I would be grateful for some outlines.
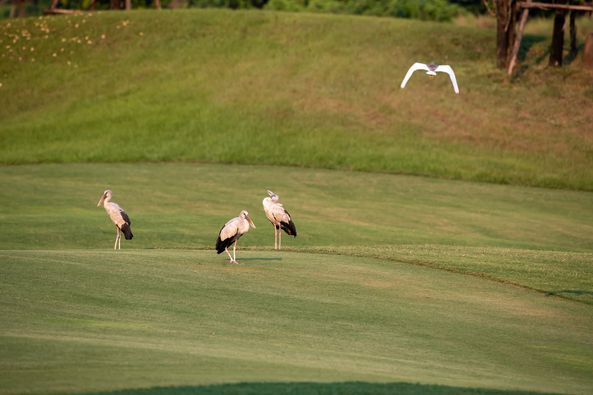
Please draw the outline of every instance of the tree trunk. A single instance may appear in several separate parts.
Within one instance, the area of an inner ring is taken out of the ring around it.
[[[571,10],[570,15],[570,49],[571,55],[575,55],[577,52],[577,45],[576,26],[575,20],[576,18],[576,12]]]
[[[549,61],[549,65],[557,67],[562,66],[563,54],[564,34],[565,16],[565,11],[557,11],[555,15],[554,22],[553,34],[550,53]]]
[[[510,59],[507,72],[508,76],[512,76],[513,70],[516,64],[518,55],[520,48],[521,43],[524,32],[525,26],[526,25],[529,13],[529,9],[525,7],[522,11],[521,20],[520,20],[518,33],[516,35],[515,40]]]
[[[583,64],[588,68],[593,69],[593,33],[589,33],[586,38],[584,46],[583,55]]]
[[[18,11],[18,17],[24,18],[25,16],[26,18],[26,5],[25,0],[19,0]]]
[[[496,0],[497,32],[497,66],[500,68],[507,68],[511,58],[512,47],[515,40],[516,4],[515,0]]]
[[[9,15],[9,18],[14,18],[17,16],[18,0],[13,0],[12,3]]]
[[[48,9],[50,11],[52,11],[56,9],[57,8],[58,0],[52,0]]]
[[[506,68],[506,61],[508,49],[508,43],[506,37],[506,27],[508,15],[508,5],[506,0],[496,0],[497,35],[496,39],[497,41],[497,50],[496,54],[497,58],[497,67],[502,68]]]
[[[518,8],[516,5],[516,1],[512,0],[510,6],[510,11],[508,28],[507,35],[507,48],[506,67],[510,64],[512,53],[513,46],[516,39],[517,32],[516,30],[517,26]]]

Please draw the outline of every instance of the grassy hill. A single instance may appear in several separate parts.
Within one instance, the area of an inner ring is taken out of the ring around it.
[[[169,393],[222,393],[219,383],[266,382],[279,393],[306,394],[330,393],[375,394],[373,383],[407,383],[411,394],[489,394],[485,391],[462,391],[459,387],[498,389],[492,394],[509,395],[518,390],[567,393],[588,393],[592,387],[591,306],[542,296],[527,290],[477,278],[384,260],[273,251],[242,251],[243,265],[228,265],[212,251],[163,250],[123,250],[117,254],[107,249],[100,251],[67,250],[55,251],[1,251],[3,301],[0,327],[1,363],[0,393],[78,393],[86,391],[112,391],[125,388],[169,387]],[[228,393],[257,393],[257,383],[232,387]],[[329,383],[359,381],[348,391],[335,392],[342,386]],[[143,390],[126,393],[161,394],[168,392]],[[317,383],[308,387],[288,384],[301,381]],[[392,384],[387,390],[405,386]]]
[[[0,288],[2,292],[0,335],[0,393],[72,393],[129,389],[130,394],[228,393],[369,394],[397,392],[413,394],[515,394],[517,390],[586,394],[593,386],[590,374],[593,364],[591,350],[593,269],[593,193],[483,184],[405,176],[277,167],[154,163],[150,164],[55,164],[0,167],[0,213]],[[300,236],[284,240],[285,252],[272,250],[273,232],[260,207],[266,188],[275,189],[295,218]],[[226,256],[214,254],[213,245],[220,225],[243,209],[249,210],[257,226],[240,241],[238,255],[241,266],[228,265]],[[97,201],[105,186],[115,190],[114,200],[126,208],[132,219],[135,239],[123,242],[123,251],[112,252],[113,228]]]
[[[189,161],[302,166],[413,174],[471,180],[589,190],[593,190],[593,141],[590,121],[593,117],[592,75],[581,68],[579,59],[561,70],[542,70],[548,40],[539,23],[526,40],[527,57],[519,80],[512,84],[504,83],[504,74],[494,68],[494,33],[492,29],[403,20],[342,16],[212,10],[106,13],[0,22],[0,162],[7,164],[50,162],[80,162]],[[456,97],[444,75],[431,80],[416,74],[405,91],[398,88],[406,69],[415,61],[452,63],[459,79],[461,94]],[[592,27],[591,21],[579,20],[580,37]]]
[[[195,394],[496,394],[591,393],[593,389],[593,182],[592,79],[577,59],[558,71],[543,69],[549,24],[530,23],[520,78],[510,84],[493,65],[493,31],[488,27],[360,17],[210,10],[92,14],[0,22],[0,360],[0,394]],[[260,206],[267,188],[277,192],[294,217],[300,236],[284,239],[284,252],[273,251],[273,232]],[[247,208],[258,226],[239,241],[238,266],[212,250],[220,225]],[[132,218],[135,238],[113,252],[114,227],[96,202],[107,187]],[[455,66],[462,93],[455,97],[446,78],[415,75],[406,91],[398,88],[407,67],[415,60],[446,62]],[[578,21],[581,36],[592,26],[591,21]]]

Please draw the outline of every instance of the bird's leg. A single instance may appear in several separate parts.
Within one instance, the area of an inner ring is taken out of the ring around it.
[[[114,250],[117,250],[117,244],[119,236],[119,229],[116,225],[116,235],[114,247]]]
[[[226,248],[225,246],[225,250],[228,255],[230,259],[230,263],[233,263],[234,261],[234,260],[230,253],[227,246]]]
[[[120,230],[118,240],[118,250],[121,250],[121,236],[122,232]]]
[[[236,240],[233,245],[233,259],[235,263],[239,263],[236,260],[236,249],[238,241],[239,240]]]
[[[282,230],[280,229],[278,230],[279,236],[278,250],[282,249],[281,248],[282,231]]]
[[[274,225],[274,244],[275,242],[274,249],[276,250],[278,249],[277,242],[278,237],[277,234],[277,227],[278,226]]]

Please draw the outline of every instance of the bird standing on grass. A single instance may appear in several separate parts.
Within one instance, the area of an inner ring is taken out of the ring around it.
[[[218,254],[226,251],[230,259],[230,263],[238,263],[236,260],[236,250],[238,239],[243,235],[248,232],[251,227],[255,229],[256,227],[249,215],[247,211],[243,210],[238,217],[236,217],[228,221],[220,230],[216,243],[216,249]],[[233,254],[232,257],[228,249],[233,244]]]
[[[448,74],[452,83],[455,93],[458,94],[459,90],[456,79],[455,74],[452,68],[448,65],[426,64],[417,62],[412,65],[407,72],[401,84],[401,88],[404,88],[414,72],[418,70],[426,71],[426,74],[432,77],[436,75],[437,72],[443,72]]]
[[[114,249],[121,249],[121,233],[124,233],[126,240],[131,240],[133,236],[131,229],[131,220],[125,211],[116,202],[111,202],[112,192],[111,190],[105,190],[97,205],[99,208],[102,204],[116,228],[116,237],[114,247]]]
[[[267,192],[269,196],[263,199],[263,205],[266,216],[274,227],[275,249],[280,251],[281,247],[282,230],[286,232],[289,235],[296,237],[297,233],[295,225],[290,215],[279,201],[279,196],[269,190]]]

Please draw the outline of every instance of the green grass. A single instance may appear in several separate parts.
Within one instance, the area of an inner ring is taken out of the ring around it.
[[[186,395],[194,394],[207,395],[213,394],[222,395],[240,394],[245,395],[278,395],[282,394],[299,395],[303,394],[328,395],[340,394],[345,395],[381,395],[385,394],[412,395],[428,394],[453,395],[531,395],[543,393],[528,392],[509,390],[494,390],[460,387],[452,387],[448,386],[405,383],[378,383],[356,382],[323,383],[301,382],[291,382],[287,383],[247,383],[173,387],[155,387],[147,389],[130,389],[93,393],[92,395]]]
[[[510,84],[493,66],[494,36],[491,28],[411,21],[304,14],[195,10],[191,11],[111,13],[0,22],[0,314],[0,394],[108,393],[113,394],[381,394],[460,394],[591,393],[593,389],[593,171],[591,74],[583,71],[578,58],[561,70],[544,69],[547,23],[540,21],[529,24],[519,77]],[[273,251],[273,230],[263,215],[261,203],[267,188],[277,192],[294,217],[300,235],[295,239],[284,238],[284,252]],[[258,226],[239,241],[238,267],[212,250],[220,225],[247,208]],[[113,252],[114,228],[97,201],[106,187],[131,216],[135,238]],[[405,91],[398,86],[409,64],[417,60],[448,62],[455,67],[463,94],[454,96],[446,79],[415,76]],[[580,39],[592,22],[579,19]]]
[[[516,287],[419,266],[377,259],[267,251],[242,251],[243,266],[229,265],[212,251],[182,250],[124,250],[118,253],[106,249],[102,251],[65,250],[1,251],[3,296],[1,334],[2,393],[43,392],[75,392],[159,386],[177,386],[256,381],[263,382],[403,382],[479,388],[586,393],[593,389],[591,333],[593,319],[589,305],[551,298]]]
[[[587,393],[593,387],[591,342],[593,290],[592,193],[472,183],[393,175],[275,167],[158,163],[152,164],[56,164],[0,167],[0,203],[0,276],[2,283],[0,341],[2,347],[0,393],[71,393],[128,389],[128,393],[144,393],[137,388],[160,387],[166,393],[235,393],[279,390],[306,393],[377,393],[376,383],[387,383],[381,390],[439,393],[484,393],[488,390]],[[261,201],[267,188],[277,191],[295,218],[300,236],[283,241],[287,251],[275,252],[271,249],[273,233],[262,212]],[[246,207],[259,227],[242,238],[238,254],[241,266],[229,265],[224,255],[216,255],[212,247],[220,225]],[[114,189],[114,199],[130,212],[136,237],[119,252],[112,251],[113,228],[97,200],[105,187]]]
[[[547,42],[539,23],[535,27],[521,78],[513,84],[504,83],[504,74],[494,68],[494,33],[492,29],[403,20],[342,16],[212,10],[113,13],[0,22],[0,118],[0,162],[6,164],[52,162],[192,161],[317,167],[425,175],[436,177],[587,190],[593,190],[593,148],[589,124],[593,113],[590,73],[583,72],[578,59],[562,70],[542,70],[540,56]],[[415,75],[406,91],[398,87],[409,65],[416,60],[447,62],[455,66],[462,93],[454,96],[447,78],[428,79]],[[578,21],[581,41],[591,22],[586,19]]]
[[[0,167],[0,302],[0,394],[76,393],[125,389],[134,394],[184,393],[316,393],[366,394],[386,392],[451,394],[513,394],[517,391],[587,393],[592,389],[593,348],[591,343],[593,291],[592,193],[507,186],[394,175],[276,167],[171,163],[149,164],[55,164]],[[220,225],[243,209],[250,210],[257,227],[240,240],[238,256],[243,265],[228,265],[225,255],[216,255],[213,246]],[[267,188],[277,192],[294,217],[300,236],[284,240],[285,252],[273,251],[273,231],[262,213],[261,202]],[[123,242],[123,251],[113,252],[114,228],[97,202],[104,188],[114,190],[114,200],[126,208],[132,219],[135,239]]]
[[[180,248],[212,249],[219,229],[230,218],[247,208],[258,227],[241,241],[241,248],[272,248],[273,230],[265,218],[261,204],[267,188],[278,193],[296,219],[298,239],[284,238],[284,247],[296,250],[385,258],[483,276],[547,292],[573,291],[562,295],[593,303],[593,193],[471,183],[405,176],[258,166],[235,166],[184,164],[80,164],[0,167],[0,182],[7,187],[0,189],[0,217],[5,229],[0,235],[0,249],[34,249],[111,248],[115,232],[103,209],[95,207],[102,191],[108,187],[114,190],[114,200],[127,209],[132,219],[135,239],[122,247],[163,249]]]

